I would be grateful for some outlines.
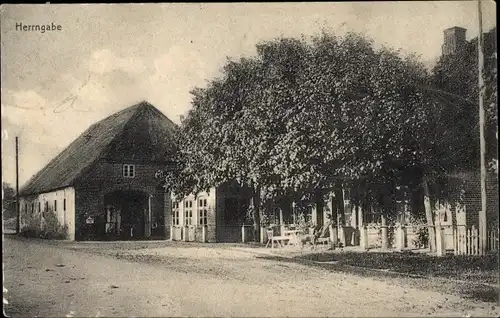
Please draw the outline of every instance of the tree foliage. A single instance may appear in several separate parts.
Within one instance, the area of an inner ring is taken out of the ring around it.
[[[471,129],[476,123],[477,108],[469,106],[472,100],[477,100],[477,77],[474,72],[475,57],[470,54],[442,58],[432,73],[428,74],[416,55],[403,56],[397,51],[384,47],[376,49],[372,41],[358,34],[351,33],[341,38],[324,32],[311,38],[280,38],[258,43],[256,56],[227,61],[219,77],[210,81],[205,88],[197,88],[192,91],[192,107],[178,134],[178,165],[167,173],[166,182],[178,195],[194,192],[235,180],[241,185],[250,186],[260,199],[278,196],[292,196],[296,198],[310,198],[319,190],[332,187],[334,183],[349,180],[364,191],[365,199],[387,207],[386,198],[394,198],[394,192],[380,191],[380,185],[393,189],[397,185],[419,186],[423,176],[432,182],[447,173],[476,166],[478,143],[477,129]],[[496,70],[487,72],[488,83],[488,123],[495,122],[496,90],[490,82],[496,75]]]
[[[2,215],[4,219],[8,219],[11,218],[16,217],[16,197],[15,190],[9,183],[3,182],[2,185],[3,190],[2,205]]]

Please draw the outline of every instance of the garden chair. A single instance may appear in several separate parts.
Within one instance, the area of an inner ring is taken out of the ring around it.
[[[324,224],[322,228],[315,234],[316,238],[316,242],[322,244],[327,244],[330,242],[329,227],[330,223],[326,223],[328,224]]]
[[[284,236],[274,236],[274,231],[271,229],[266,231],[268,239],[266,245],[266,249],[268,246],[270,242],[271,244],[271,248],[274,248],[274,243],[276,242],[281,246],[279,247],[283,247],[283,243],[290,240],[290,237]]]

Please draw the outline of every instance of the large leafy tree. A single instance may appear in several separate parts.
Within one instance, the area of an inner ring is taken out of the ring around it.
[[[236,61],[228,60],[220,77],[209,82],[206,88],[193,90],[192,109],[183,123],[178,137],[179,149],[178,166],[167,174],[167,185],[179,194],[200,190],[234,180],[253,189],[254,224],[257,235],[260,221],[260,201],[275,196],[310,197],[333,185],[343,184],[339,180],[351,179],[354,185],[365,190],[365,199],[380,205],[388,215],[392,193],[385,191],[369,191],[373,185],[385,185],[389,190],[397,184],[415,185],[415,179],[424,181],[468,163],[474,155],[474,147],[464,148],[473,139],[474,133],[459,133],[463,128],[470,126],[470,109],[459,107],[446,96],[434,93],[433,88],[440,81],[427,82],[428,75],[415,57],[402,58],[398,52],[384,48],[376,50],[371,41],[359,35],[349,34],[343,39],[324,33],[309,40],[281,38],[257,44],[257,56]],[[432,216],[428,214],[428,221],[432,224]]]

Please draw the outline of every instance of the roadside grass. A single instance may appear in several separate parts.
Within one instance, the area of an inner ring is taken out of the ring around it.
[[[334,261],[344,265],[355,266],[373,269],[387,270],[405,274],[426,276],[427,277],[439,277],[458,280],[466,280],[489,284],[498,284],[499,270],[498,254],[488,254],[483,256],[461,255],[448,255],[440,257],[419,253],[399,253],[395,252],[385,253],[359,253],[354,252],[334,253],[322,252],[324,253],[310,254],[301,257],[305,259],[318,262],[325,262]]]
[[[424,254],[396,253],[323,252],[294,257],[262,256],[258,258],[287,262],[293,262],[325,269],[331,271],[343,272],[362,277],[372,278],[392,284],[405,285],[415,288],[457,295],[466,298],[488,302],[499,302],[499,281],[498,254],[491,254],[483,256],[448,256],[438,257]]]

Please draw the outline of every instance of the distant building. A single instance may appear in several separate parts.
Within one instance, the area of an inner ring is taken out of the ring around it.
[[[466,29],[459,27],[455,26],[444,30],[444,42],[442,46],[442,55],[452,55],[465,48],[467,44],[466,37]]]

